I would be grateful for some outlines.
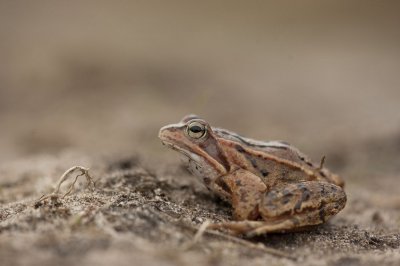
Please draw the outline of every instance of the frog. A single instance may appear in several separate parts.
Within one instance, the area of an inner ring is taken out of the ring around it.
[[[324,156],[319,164],[312,162],[310,158],[288,143],[283,141],[260,141],[245,137],[228,130],[211,126],[207,121],[196,115],[187,115],[180,122],[162,127],[159,132],[159,138],[164,145],[184,155],[190,172],[202,181],[207,189],[231,205],[233,219],[226,221],[208,224],[207,228],[213,230],[224,230],[231,234],[251,237],[264,234],[299,231],[325,223],[345,207],[347,198],[344,188],[344,180],[338,175],[333,173],[324,166]]]

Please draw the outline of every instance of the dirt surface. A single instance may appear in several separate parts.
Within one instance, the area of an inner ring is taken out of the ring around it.
[[[400,265],[400,95],[398,73],[400,66],[400,45],[398,5],[395,1],[382,5],[374,1],[337,1],[322,5],[317,1],[269,3],[261,1],[222,1],[217,4],[211,1],[195,5],[182,1],[171,1],[167,4],[133,1],[115,4],[105,1],[72,1],[68,3],[3,1],[0,5],[0,128],[0,265],[374,265]],[[348,202],[344,210],[326,224],[305,232],[267,235],[249,239],[233,238],[220,232],[206,231],[200,236],[195,235],[206,220],[214,222],[232,219],[230,207],[207,191],[201,182],[187,172],[178,155],[162,146],[156,136],[160,127],[178,121],[189,112],[201,115],[214,126],[226,128],[256,139],[281,139],[290,142],[317,161],[325,154],[327,167],[344,177]],[[95,190],[85,189],[85,180],[80,180],[74,192],[63,198],[52,198],[36,203],[42,195],[51,193],[64,171],[75,165],[87,166],[96,183]]]
[[[400,234],[398,229],[400,220],[400,199],[394,186],[400,177],[396,174],[380,175],[379,180],[365,185],[365,178],[376,178],[376,176],[361,176],[348,183],[347,190],[349,200],[346,209],[327,224],[305,232],[282,234],[273,234],[240,241],[217,233],[207,232],[198,240],[194,237],[200,225],[208,219],[215,222],[230,219],[231,213],[229,206],[214,197],[179,164],[160,163],[150,166],[141,160],[140,154],[130,157],[108,156],[94,157],[71,152],[65,152],[56,157],[40,156],[6,165],[1,168],[1,196],[2,206],[0,210],[0,255],[3,265],[23,265],[33,263],[43,265],[68,265],[72,264],[89,265],[133,265],[239,265],[250,262],[255,265],[292,265],[300,262],[309,265],[374,265],[381,262],[387,265],[397,265],[400,260]],[[50,192],[67,165],[73,165],[78,162],[91,167],[90,171],[96,182],[95,191],[85,190],[84,181],[73,194],[64,198],[51,199],[35,204],[40,196]],[[399,137],[391,140],[390,147],[399,141]],[[367,160],[358,166],[365,166],[373,163]],[[263,246],[273,249],[264,251]]]

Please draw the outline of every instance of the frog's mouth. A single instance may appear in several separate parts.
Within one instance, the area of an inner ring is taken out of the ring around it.
[[[182,154],[190,160],[188,161],[193,161],[197,164],[200,159],[200,156],[194,153],[190,152],[189,151],[184,149],[180,147],[179,146],[167,141],[163,140],[162,139],[162,144],[176,151],[177,151]]]

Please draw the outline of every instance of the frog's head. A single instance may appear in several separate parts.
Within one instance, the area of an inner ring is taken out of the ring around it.
[[[194,115],[185,116],[179,123],[165,126],[160,129],[159,136],[163,144],[183,154],[188,158],[189,170],[195,175],[202,178],[207,187],[211,188],[210,186],[214,183],[216,178],[228,172],[229,170],[229,165],[223,152],[219,145],[218,141],[209,124],[204,120]]]

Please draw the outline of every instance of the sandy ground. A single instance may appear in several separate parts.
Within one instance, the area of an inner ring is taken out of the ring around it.
[[[155,165],[151,162],[142,161],[140,153],[133,156],[87,156],[70,151],[56,156],[38,156],[4,165],[0,170],[1,175],[0,244],[0,255],[3,265],[52,265],[56,264],[105,265],[115,264],[120,265],[239,265],[250,262],[254,265],[293,265],[300,262],[309,265],[375,265],[380,262],[389,265],[398,265],[400,258],[400,234],[398,229],[400,220],[400,200],[397,187],[392,185],[398,183],[398,169],[386,169],[393,174],[365,175],[353,179],[346,187],[349,199],[346,209],[327,224],[305,232],[268,235],[245,240],[232,239],[221,234],[207,232],[199,239],[194,238],[197,229],[205,220],[218,221],[230,219],[231,213],[229,206],[214,197],[179,164],[160,162]],[[62,199],[49,199],[37,205],[37,199],[43,194],[50,193],[65,168],[76,163],[89,166],[96,182],[96,190],[85,189],[84,181],[73,194]],[[399,144],[399,136],[387,143],[389,147]],[[382,155],[391,151],[367,150],[372,154]],[[375,163],[367,160],[358,164],[360,168]],[[339,164],[358,161],[349,154],[346,161]],[[360,154],[365,152],[364,147],[359,147]],[[375,181],[364,182],[370,179]]]
[[[398,6],[395,0],[382,5],[374,1],[336,1],[322,6],[319,1],[283,2],[277,4],[252,1],[245,5],[240,1],[205,2],[197,5],[173,0],[168,4],[134,1],[115,4],[105,1],[80,1],[55,4],[50,1],[39,4],[28,1],[0,1],[0,129],[0,265],[7,265],[248,265],[399,265],[400,261],[400,83],[398,76],[400,65],[400,44]],[[194,236],[203,222],[229,220],[232,213],[228,205],[211,195],[198,180],[187,172],[178,155],[162,146],[156,136],[160,127],[178,120],[187,113],[198,113],[215,126],[226,128],[256,139],[281,139],[292,143],[317,161],[325,154],[327,167],[345,178],[348,201],[346,208],[328,223],[307,232],[268,235],[250,239],[229,238],[224,234],[206,231],[199,239]],[[94,190],[86,189],[83,179],[71,195],[34,204],[41,196],[52,191],[63,172],[74,165],[88,166],[97,184]]]

